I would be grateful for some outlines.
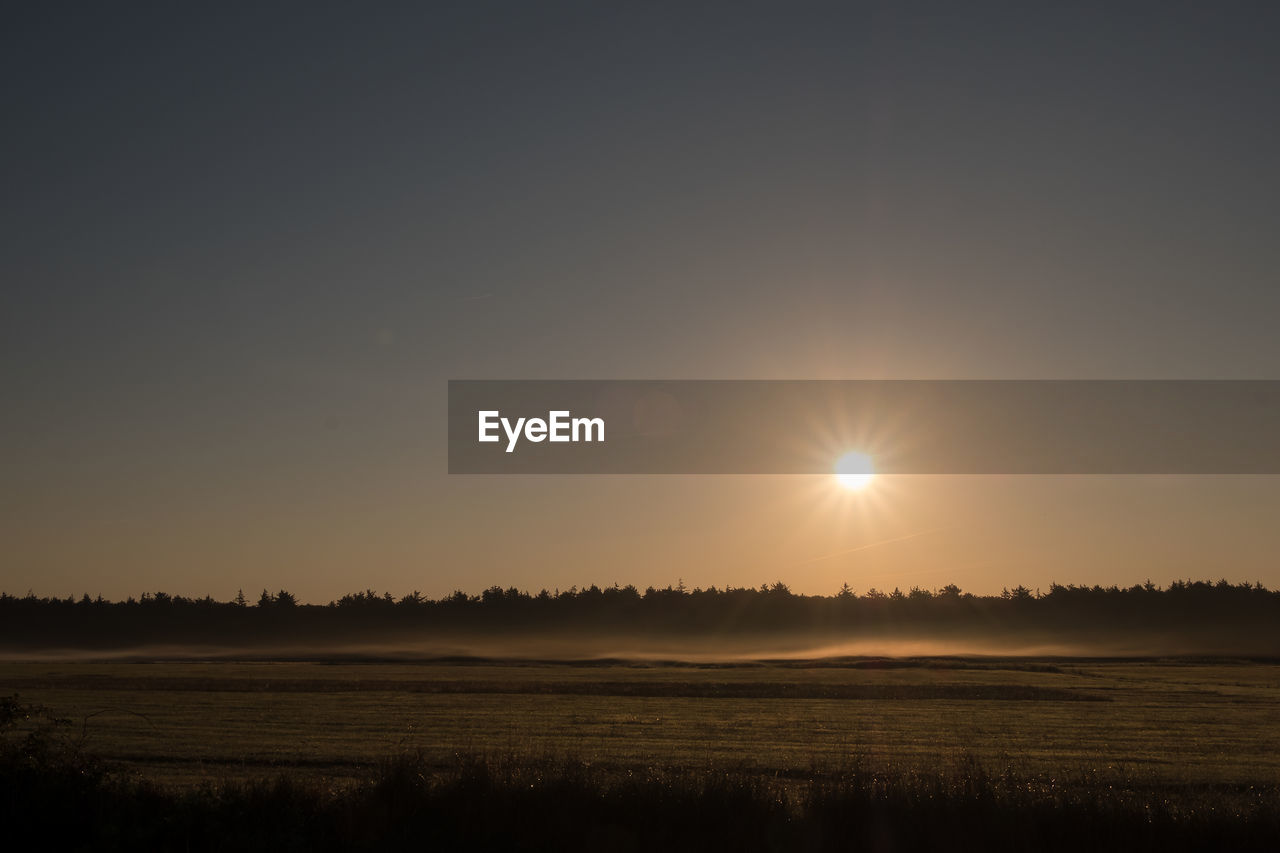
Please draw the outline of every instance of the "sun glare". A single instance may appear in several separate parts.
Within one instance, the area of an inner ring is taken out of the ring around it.
[[[834,470],[837,481],[843,488],[854,491],[863,489],[873,481],[875,474],[873,462],[868,455],[858,452],[847,452],[837,460]]]

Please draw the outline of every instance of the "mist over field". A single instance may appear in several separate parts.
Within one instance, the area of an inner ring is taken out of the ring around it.
[[[761,662],[786,662],[841,665],[849,662],[928,658],[1116,658],[1209,657],[1272,658],[1280,655],[1280,644],[1247,641],[1199,643],[1181,637],[1129,635],[1090,642],[1053,642],[1045,638],[924,637],[893,639],[883,638],[840,641],[808,637],[739,638],[711,640],[703,637],[633,638],[540,635],[501,638],[445,637],[378,643],[309,643],[305,645],[201,645],[159,644],[113,648],[67,647],[8,649],[0,652],[0,661],[66,661],[263,660],[353,662],[473,661],[552,662],[602,665],[619,662],[642,664],[676,663],[742,665]]]

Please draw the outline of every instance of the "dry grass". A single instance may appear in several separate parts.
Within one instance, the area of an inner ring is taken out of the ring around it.
[[[1162,783],[1273,783],[1280,780],[1280,666],[1248,663],[1116,663],[1087,661],[1036,667],[1023,662],[964,668],[930,665],[884,668],[778,665],[733,667],[428,664],[204,663],[0,664],[0,693],[19,692],[79,721],[94,713],[86,728],[91,749],[156,781],[183,785],[290,769],[314,775],[354,778],[387,754],[410,749],[443,766],[458,752],[500,752],[535,758],[554,754],[609,767],[659,766],[692,770],[747,766],[759,775],[793,777],[861,762],[907,771],[966,756],[1023,774],[1104,772],[1128,774]]]

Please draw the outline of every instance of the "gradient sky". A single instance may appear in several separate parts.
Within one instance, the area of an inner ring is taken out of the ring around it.
[[[449,477],[445,472],[445,381],[456,378],[1280,378],[1280,162],[1280,11],[1268,4],[1138,4],[632,4],[281,4],[187,8],[35,4],[8,14],[0,35],[3,136],[0,275],[0,588],[12,593],[135,595],[146,589],[223,598],[269,586],[322,602],[363,587],[437,595],[492,586],[788,584],[804,592],[958,584],[970,590],[1223,576],[1280,585],[1280,478],[883,478],[863,495],[841,495],[825,477]]]

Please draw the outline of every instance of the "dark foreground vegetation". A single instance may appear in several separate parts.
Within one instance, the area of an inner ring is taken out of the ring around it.
[[[11,697],[0,700],[0,816],[10,837],[38,839],[40,849],[262,850],[291,851],[367,849],[566,850],[1272,850],[1280,831],[1280,791],[1273,786],[1153,786],[1114,777],[1029,777],[988,771],[975,762],[935,772],[877,772],[855,767],[777,779],[734,769],[670,770],[654,767],[604,767],[578,761],[463,755],[444,767],[411,753],[386,761],[359,783],[338,785],[295,776],[174,791],[116,773],[83,751],[73,726],[41,708]]]
[[[856,592],[846,587],[831,596],[795,595],[781,582],[756,588],[686,589],[683,585],[642,591],[630,586],[596,587],[536,593],[493,587],[476,596],[458,592],[435,601],[416,592],[400,597],[368,591],[345,596],[326,605],[301,604],[289,591],[262,592],[254,604],[242,594],[228,602],[151,592],[119,603],[86,596],[64,599],[0,594],[0,649],[109,649],[161,644],[198,644],[244,648],[287,644],[317,648],[346,643],[409,642],[443,636],[544,635],[610,637],[713,637],[723,640],[799,633],[830,638],[867,637],[984,637],[1035,642],[1115,643],[1150,654],[1229,654],[1267,656],[1280,654],[1280,594],[1259,584],[1178,580],[1164,589],[1150,582],[1126,588],[1053,585],[1046,591],[1017,587],[998,596],[974,596],[951,584],[934,591],[922,589]]]

